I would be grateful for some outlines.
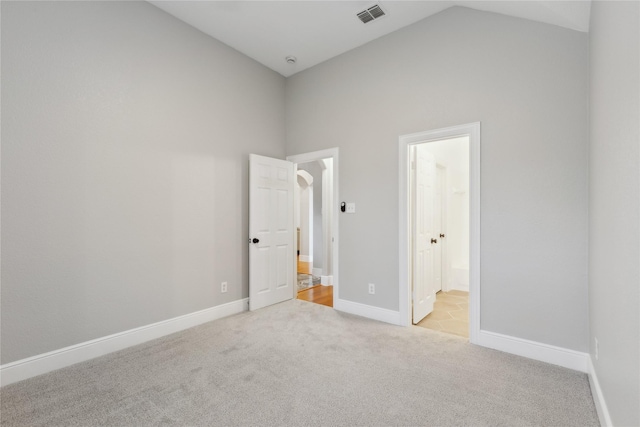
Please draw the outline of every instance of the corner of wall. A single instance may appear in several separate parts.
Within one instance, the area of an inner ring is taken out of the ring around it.
[[[611,426],[613,425],[604,397],[604,395],[601,389],[595,368],[592,362],[591,356],[589,354],[588,361],[588,374],[589,382],[595,406],[601,426]]]

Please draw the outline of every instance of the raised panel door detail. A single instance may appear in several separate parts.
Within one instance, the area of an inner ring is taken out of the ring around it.
[[[293,267],[294,248],[293,235],[293,199],[294,181],[293,164],[286,161],[251,154],[250,158],[249,191],[249,309],[254,310],[292,298],[295,281]],[[254,237],[259,242],[253,242]]]

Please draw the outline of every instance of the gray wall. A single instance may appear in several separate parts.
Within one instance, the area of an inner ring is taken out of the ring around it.
[[[340,298],[398,311],[398,136],[411,133],[478,121],[482,121],[481,245],[481,329],[582,351],[588,350],[587,227],[588,55],[587,34],[538,23],[464,8],[453,8],[288,78],[286,84],[287,154],[303,153],[335,146],[340,147],[340,199],[357,203],[357,214],[340,216]],[[376,295],[367,294],[367,283],[376,283]]]
[[[247,297],[247,256],[248,153],[284,157],[284,78],[144,2],[2,2],[2,330],[1,364]],[[229,281],[229,293],[220,294],[220,281]]]
[[[591,57],[591,118],[589,220],[590,345],[593,364],[614,425],[621,426],[640,426],[640,231],[639,227],[640,205],[640,4],[636,2],[593,2],[590,35]],[[599,342],[599,359],[595,360],[595,337]]]

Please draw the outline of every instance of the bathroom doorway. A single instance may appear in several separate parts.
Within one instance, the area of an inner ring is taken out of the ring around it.
[[[412,322],[416,325],[469,338],[469,322],[469,190],[469,135],[415,144],[411,149],[412,176],[410,182],[410,211],[412,216],[411,227],[412,279],[414,291],[420,296],[424,292],[423,300],[415,302]],[[424,303],[423,307],[416,307],[415,303]]]
[[[438,330],[445,330],[443,323],[457,324],[459,335],[468,335],[470,342],[477,343],[480,323],[480,237],[479,229],[480,209],[480,122],[400,136],[400,183],[399,187],[400,215],[400,317],[405,325],[418,324],[426,318]],[[447,309],[442,313],[439,308]]]

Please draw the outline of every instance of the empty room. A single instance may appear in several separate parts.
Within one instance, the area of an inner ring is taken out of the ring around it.
[[[1,130],[0,421],[1,426],[302,425],[407,425],[640,426],[640,1],[0,1]]]

